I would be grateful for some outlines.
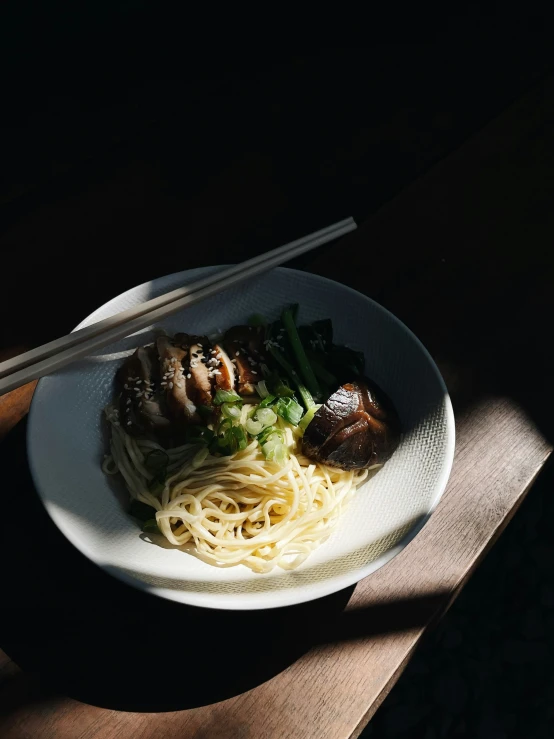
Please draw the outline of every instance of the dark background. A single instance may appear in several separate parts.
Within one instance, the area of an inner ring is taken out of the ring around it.
[[[0,349],[39,343],[73,327],[82,317],[113,295],[144,280],[199,264],[236,261],[349,215],[363,220],[551,72],[552,44],[543,19],[509,15],[505,9],[485,15],[471,4],[462,11],[448,11],[395,43],[282,51],[238,43],[228,47],[195,38],[197,26],[157,15],[144,3],[112,3],[88,12],[73,7],[57,14],[20,2],[2,8],[3,89],[0,246],[4,276],[0,305],[3,316],[18,308],[20,321],[2,323]],[[543,737],[554,723],[551,666],[553,653],[554,599],[550,550],[540,520],[551,513],[552,474],[548,471],[435,635],[428,640],[368,728],[368,735],[413,737]],[[11,643],[1,644],[11,657],[39,672],[53,659],[48,650],[30,655],[16,627],[19,610],[7,614]],[[72,662],[62,660],[56,678],[67,685]],[[30,262],[17,248],[26,233]],[[108,259],[114,264],[109,277],[101,267]]]

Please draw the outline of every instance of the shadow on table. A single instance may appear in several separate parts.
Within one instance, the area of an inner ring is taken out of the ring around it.
[[[336,642],[412,628],[426,623],[446,597],[446,593],[427,594],[415,599],[391,601],[363,610],[343,612],[355,588],[349,588],[320,600],[288,608],[250,612],[230,612],[195,608],[159,599],[120,583],[84,558],[57,530],[34,493],[25,455],[25,423],[21,423],[7,438],[1,448],[2,468],[7,471],[7,485],[13,512],[1,538],[2,561],[11,565],[4,568],[2,622],[2,647],[24,672],[5,680],[0,693],[0,713],[15,710],[15,706],[44,699],[44,687],[94,705],[121,710],[148,711],[178,710],[213,703],[249,690],[281,672],[318,643]],[[42,688],[23,689],[29,675],[37,675]]]

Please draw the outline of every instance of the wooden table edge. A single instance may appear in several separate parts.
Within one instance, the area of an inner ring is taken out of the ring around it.
[[[361,734],[398,681],[421,642],[430,631],[435,628],[440,621],[448,612],[483,560],[498,540],[509,524],[539,477],[552,454],[552,449],[546,453],[541,466],[537,469],[516,501],[509,512],[497,527],[487,544],[479,554],[475,561],[459,583],[446,603],[438,609],[429,622],[415,639],[413,644],[402,661],[383,687],[378,697],[371,705],[368,710],[353,729],[349,739],[357,739]]]

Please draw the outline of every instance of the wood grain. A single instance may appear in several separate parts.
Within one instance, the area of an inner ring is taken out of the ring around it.
[[[159,714],[119,712],[44,693],[34,702],[5,701],[0,733],[8,739],[24,737],[74,739],[175,736],[199,739],[326,739],[357,737],[395,682],[426,629],[444,612],[515,511],[551,451],[551,432],[540,406],[552,407],[543,389],[551,382],[550,356],[541,354],[545,324],[539,317],[552,314],[552,299],[535,280],[525,293],[525,300],[515,300],[505,281],[514,274],[534,275],[538,256],[546,284],[553,276],[552,260],[543,245],[551,243],[554,228],[549,199],[554,146],[548,126],[554,110],[553,81],[548,81],[524,98],[453,155],[399,196],[356,233],[312,263],[314,270],[362,289],[395,310],[425,340],[445,373],[455,404],[458,440],[453,471],[443,500],[423,530],[398,557],[356,587],[340,630],[330,623],[321,632],[318,645],[274,677],[247,692],[210,706]],[[513,329],[521,314],[535,318],[520,345]],[[394,613],[422,604],[411,622],[395,628]],[[390,630],[374,628],[376,613],[390,605]],[[25,401],[14,401],[3,410],[7,418],[17,418]],[[525,240],[516,260],[502,245],[520,243]],[[527,367],[539,358],[531,384]]]

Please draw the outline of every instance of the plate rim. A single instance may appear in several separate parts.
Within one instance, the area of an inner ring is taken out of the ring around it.
[[[41,488],[32,450],[32,426],[38,399],[45,378],[40,379],[33,394],[29,410],[26,437],[27,458],[35,491],[53,522],[71,545],[91,562],[109,575],[143,592],[165,599],[191,606],[222,610],[265,610],[301,604],[327,596],[356,584],[381,568],[397,556],[421,531],[434,512],[444,493],[452,470],[456,441],[455,417],[450,396],[443,377],[435,361],[423,343],[407,325],[393,313],[372,298],[342,283],[312,272],[285,267],[276,267],[279,272],[303,274],[314,280],[336,287],[373,304],[377,309],[384,312],[409,335],[426,357],[443,392],[446,418],[446,448],[440,481],[436,487],[437,492],[426,514],[390,549],[374,560],[352,571],[306,586],[305,590],[296,588],[240,594],[206,593],[157,587],[128,574],[122,569],[104,562],[90,553],[55,506],[50,504]],[[90,324],[98,313],[126,295],[165,280],[180,279],[186,280],[187,275],[214,272],[229,265],[207,265],[160,276],[131,287],[102,304],[80,322],[73,331]],[[294,577],[294,571],[289,571],[289,575]]]

